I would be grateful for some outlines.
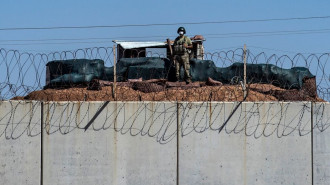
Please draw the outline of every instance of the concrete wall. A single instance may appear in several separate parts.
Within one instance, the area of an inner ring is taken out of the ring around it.
[[[220,184],[313,184],[330,184],[330,150],[326,143],[330,136],[330,104],[305,102],[293,103],[251,103],[197,102],[193,103],[181,102],[82,102],[50,102],[44,103],[34,102],[2,101],[0,105],[0,142],[4,149],[0,149],[0,184],[178,184]],[[312,123],[314,128],[311,133]]]
[[[7,101],[0,101],[0,184],[7,185],[7,184],[14,185],[19,185],[23,184],[32,185],[36,185],[40,184],[41,176],[40,177],[41,169],[41,139],[40,135],[41,129],[40,125],[41,121],[41,104],[38,102],[29,102]]]
[[[329,146],[330,140],[330,103],[315,103],[313,109],[313,123],[314,127],[313,138],[313,157],[314,159],[313,164],[314,180],[314,184],[321,185],[330,185],[330,144]]]
[[[95,120],[93,125],[85,132],[82,128],[85,127],[104,103],[100,102],[91,104],[89,103],[74,104],[58,103],[48,103],[49,108],[44,109],[46,115],[51,112],[45,123],[54,134],[43,134],[44,144],[43,148],[44,158],[44,184],[74,184],[78,185],[85,184],[155,184],[175,184],[176,180],[176,142],[168,142],[166,145],[155,142],[154,137],[144,137],[147,135],[158,137],[158,132],[162,133],[165,116],[164,111],[171,111],[175,118],[176,116],[175,108],[169,103],[164,103],[160,104],[154,103],[111,103],[99,115]],[[168,132],[174,133],[173,139],[176,131],[176,120],[173,119],[165,124],[170,125]],[[74,116],[70,112],[75,112]]]
[[[237,104],[233,103],[226,103],[205,105],[184,103],[180,114],[183,118],[181,123],[185,133],[188,133],[190,129],[194,128],[199,131],[208,128],[202,135],[195,132],[180,139],[179,145],[180,161],[179,165],[180,169],[180,184],[249,184],[253,185],[278,184],[311,184],[311,134],[300,137],[298,124],[300,117],[300,106],[306,106],[310,110],[310,103],[305,104],[287,103],[276,103],[272,104],[266,103],[255,104],[247,103],[243,103],[239,109],[232,115],[234,119],[230,119],[223,130],[219,133],[221,127]],[[308,131],[308,124],[310,126],[311,113],[306,112],[301,119],[302,130]],[[291,133],[285,137],[282,136],[284,132]],[[194,114],[197,112],[205,112],[205,114]],[[207,125],[212,125],[210,130]],[[283,116],[288,118],[282,120]],[[213,117],[219,115],[216,119]]]

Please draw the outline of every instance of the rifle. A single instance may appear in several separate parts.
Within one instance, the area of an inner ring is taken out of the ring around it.
[[[171,42],[169,38],[167,38],[167,42],[170,52],[170,58],[173,62],[174,60],[174,59],[172,47]]]

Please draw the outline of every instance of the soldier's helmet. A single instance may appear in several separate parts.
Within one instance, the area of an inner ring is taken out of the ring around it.
[[[177,31],[177,33],[181,32],[182,30],[185,35],[186,33],[186,31],[184,27],[179,27]]]

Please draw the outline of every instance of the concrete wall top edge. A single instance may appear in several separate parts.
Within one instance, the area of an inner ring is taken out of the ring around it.
[[[41,101],[31,100],[0,100],[0,104],[3,103],[11,103],[9,102],[18,103],[41,103]]]
[[[330,105],[330,102],[314,102],[314,104],[322,105],[323,104]]]
[[[236,103],[241,101],[110,101],[112,104],[112,102],[121,103],[137,103],[141,102],[148,103],[156,103],[160,102],[165,103],[203,103],[207,102],[216,103]],[[52,103],[56,102],[61,103],[73,102],[74,103],[80,103],[84,102],[89,103],[99,103],[108,102],[106,101],[47,101],[29,100],[0,100],[0,104],[2,102],[37,102]],[[246,103],[272,103],[270,104],[277,103],[312,103],[311,101],[290,101],[292,102],[284,101],[254,101],[256,102],[248,101],[243,102]],[[313,103],[320,104],[330,104],[330,102],[313,102]]]

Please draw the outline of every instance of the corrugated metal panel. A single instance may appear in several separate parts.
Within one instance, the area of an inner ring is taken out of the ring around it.
[[[113,42],[120,45],[125,49],[141,48],[148,47],[152,47],[165,46],[168,45],[164,42],[149,41],[145,42],[141,42],[125,41],[115,41]]]

